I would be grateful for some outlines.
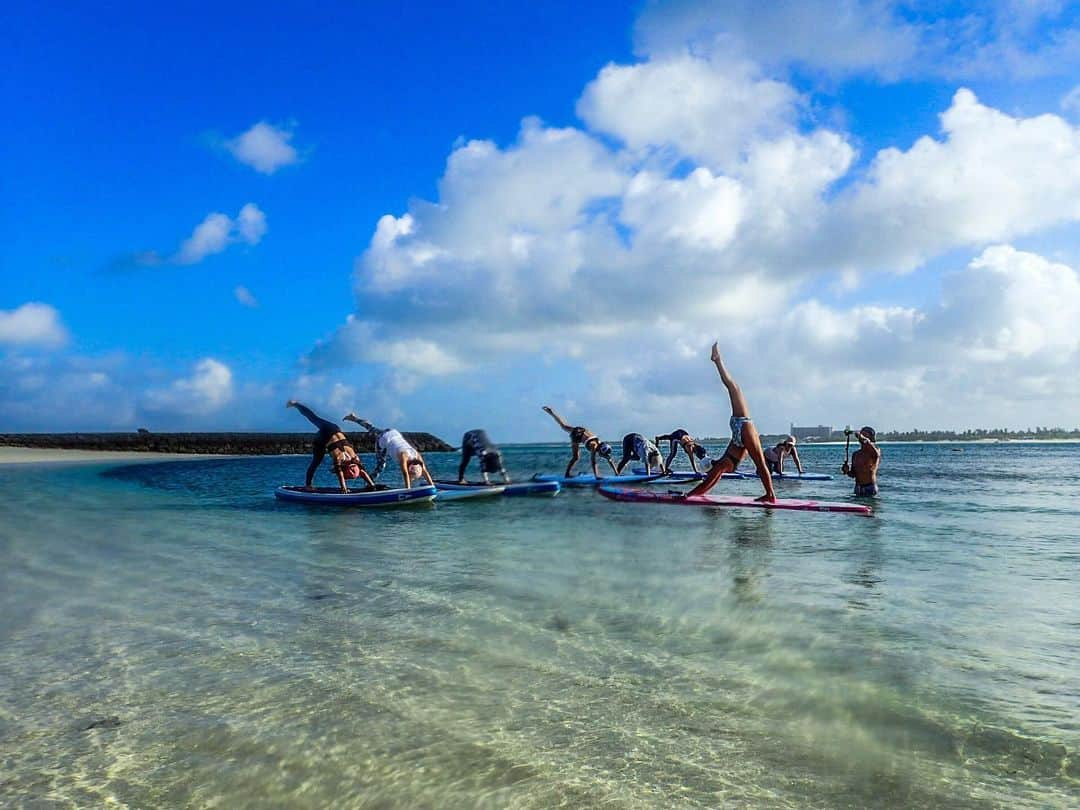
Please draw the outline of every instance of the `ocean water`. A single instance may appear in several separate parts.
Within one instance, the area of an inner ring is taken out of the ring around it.
[[[1080,802],[1080,445],[886,445],[876,516],[699,509],[609,502],[591,491],[565,491],[554,499],[493,499],[381,511],[317,509],[275,502],[274,485],[302,482],[306,458],[279,457],[126,465],[0,467],[0,805],[44,807],[721,807],[1076,807]],[[506,447],[508,465],[516,476],[562,469],[566,446]],[[779,483],[789,497],[848,498],[848,482]],[[842,447],[805,447],[807,469],[835,469],[842,459]],[[455,457],[429,453],[434,472],[451,473]],[[758,483],[722,482],[725,491],[756,495]]]

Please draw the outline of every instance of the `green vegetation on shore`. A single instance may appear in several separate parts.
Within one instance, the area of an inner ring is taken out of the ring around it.
[[[904,442],[947,441],[976,441],[1073,440],[1080,441],[1080,429],[1036,427],[1021,431],[1009,430],[1004,428],[990,429],[970,429],[962,431],[935,430],[877,431],[877,441]],[[809,444],[829,441],[833,442],[845,440],[843,432],[834,430],[831,438],[805,438],[804,443]],[[780,442],[787,434],[761,434],[761,442],[766,446]],[[728,438],[704,437],[702,441],[708,442],[725,443]]]

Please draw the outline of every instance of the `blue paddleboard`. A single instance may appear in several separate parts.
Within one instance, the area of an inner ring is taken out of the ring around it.
[[[436,498],[437,502],[499,496],[503,494],[505,488],[501,485],[473,484],[460,485],[455,483],[441,482],[436,482],[438,493]]]
[[[536,474],[533,478],[533,482],[557,482],[563,486],[572,487],[591,487],[606,484],[620,484],[649,482],[662,477],[660,473],[652,475],[634,474],[615,476],[595,476],[591,474],[586,474],[571,476],[566,476],[551,474]]]
[[[426,485],[409,489],[358,489],[343,493],[338,488],[324,487],[307,489],[295,486],[279,486],[274,493],[277,499],[296,503],[356,507],[384,507],[429,502],[435,499],[437,492],[435,487]]]
[[[507,484],[500,483],[491,485],[502,488],[502,495],[509,497],[532,496],[552,496],[560,493],[561,485],[556,481],[528,481],[524,482]],[[457,488],[480,487],[489,486],[481,482],[468,482],[464,484],[460,484],[455,481],[437,481],[436,485],[441,490],[449,490]]]

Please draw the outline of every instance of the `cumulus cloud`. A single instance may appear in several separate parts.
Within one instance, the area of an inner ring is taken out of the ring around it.
[[[46,304],[35,302],[28,302],[13,310],[0,310],[0,345],[18,348],[34,348],[55,349],[63,346],[68,340],[68,333],[56,309]]]
[[[204,416],[219,411],[232,400],[234,393],[233,375],[231,369],[223,363],[212,358],[205,358],[196,363],[192,375],[173,381],[169,386],[152,389],[147,392],[143,406],[147,411],[185,416]]]
[[[1071,75],[1080,64],[1080,38],[1076,10],[1063,3],[1001,0],[935,10],[920,2],[889,0],[779,0],[765,4],[748,0],[676,0],[672,2],[651,2],[638,20],[635,39],[640,53],[657,58],[688,52],[706,56],[721,54],[751,59],[778,71],[793,65],[837,75],[872,73],[887,79],[938,76],[953,79]]]
[[[208,256],[221,253],[232,244],[241,243],[252,245],[258,244],[267,231],[265,214],[253,203],[247,203],[240,210],[235,219],[218,212],[210,213],[194,230],[191,236],[182,243],[172,259],[174,263],[186,265],[200,262]]]
[[[753,138],[787,129],[794,117],[797,94],[789,84],[756,76],[755,66],[748,62],[716,62],[681,53],[672,57],[631,65],[607,65],[586,88],[578,104],[578,113],[591,129],[613,135],[635,150],[664,146],[713,168],[730,167]]]
[[[294,134],[292,125],[275,126],[265,121],[260,121],[243,133],[224,142],[225,147],[235,159],[261,173],[272,174],[282,167],[296,163],[299,159],[298,151],[290,144]]]
[[[715,383],[702,359],[718,336],[754,390],[783,391],[754,409],[768,421],[815,411],[824,420],[856,396],[897,417],[958,402],[949,386],[987,392],[980,406],[988,413],[1009,400],[1004,380],[1013,374],[1032,393],[1065,385],[1024,371],[1072,349],[1017,321],[1008,310],[984,305],[993,334],[977,333],[961,291],[998,289],[1003,300],[1018,294],[1016,284],[1058,285],[1055,294],[1067,298],[1071,288],[1033,254],[1009,254],[1002,243],[1080,220],[1080,130],[1055,114],[1018,117],[993,109],[962,88],[941,116],[941,131],[857,161],[857,136],[814,125],[806,114],[813,102],[734,51],[718,56],[714,46],[687,49],[685,42],[632,65],[608,65],[585,89],[578,106],[584,127],[551,127],[527,117],[513,143],[473,140],[452,150],[436,198],[381,217],[354,270],[356,313],[307,355],[308,371],[319,374],[359,364],[401,398],[426,387],[446,391],[535,363],[528,379],[555,381],[556,368],[579,379],[589,392],[566,390],[563,397],[615,418],[715,420]],[[846,309],[807,296],[807,288],[849,295],[872,273],[917,271],[936,258],[961,250],[979,256],[956,280],[947,281],[943,301],[899,306],[884,300]],[[884,36],[916,19],[882,3],[868,23],[867,4],[848,3],[852,16],[836,25]],[[922,47],[921,39],[890,39],[898,64]],[[994,375],[972,371],[986,362],[1002,372],[996,392],[979,386]],[[1006,335],[1027,354],[1011,356],[991,336]],[[866,71],[872,56],[852,51],[849,64]],[[981,353],[960,350],[978,343]]]
[[[923,136],[907,151],[891,148],[879,152],[865,177],[835,209],[833,221],[819,232],[827,243],[847,246],[839,252],[818,248],[830,260],[863,267],[911,270],[933,256],[957,246],[985,244],[1080,219],[1080,129],[1050,113],[1022,120],[980,104],[972,92],[961,88],[941,118],[944,140]]]
[[[257,299],[246,286],[239,285],[234,288],[234,296],[238,303],[249,308],[257,308],[259,304]]]

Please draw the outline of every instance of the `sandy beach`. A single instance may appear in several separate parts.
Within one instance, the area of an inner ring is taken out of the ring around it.
[[[13,447],[1,446],[0,451],[0,464],[57,463],[84,463],[107,462],[192,460],[212,457],[204,454],[177,454],[146,452],[118,451],[98,451]],[[224,456],[211,456],[219,459]]]

